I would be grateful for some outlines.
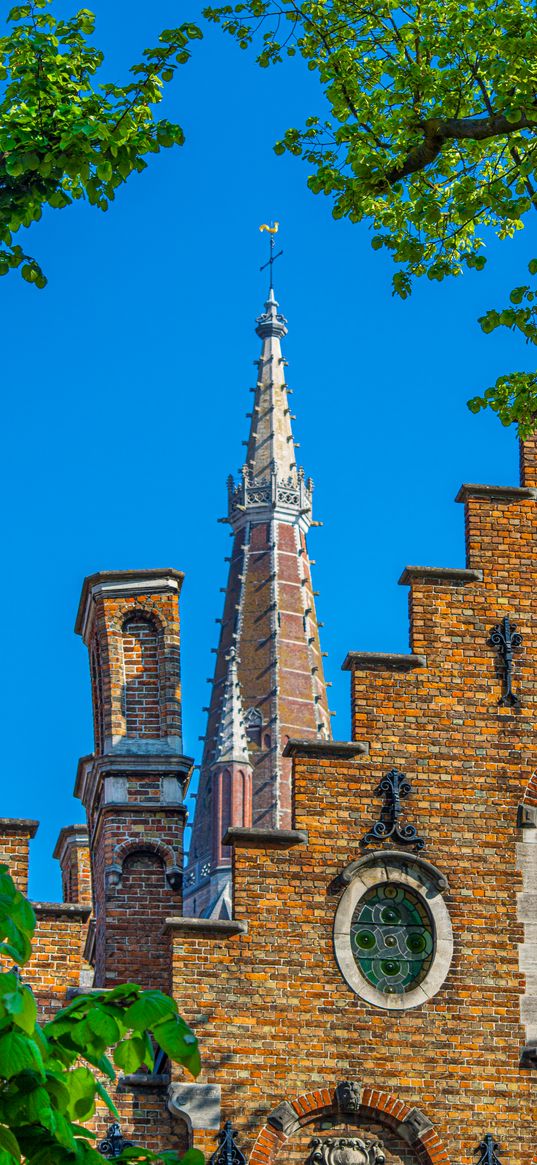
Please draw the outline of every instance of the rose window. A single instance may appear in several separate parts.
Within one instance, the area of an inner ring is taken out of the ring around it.
[[[371,985],[385,994],[405,993],[420,984],[429,971],[434,951],[434,934],[432,921],[423,898],[410,888],[392,883],[386,883],[372,887],[359,901],[354,912],[351,925],[351,943],[353,956],[361,972]]]

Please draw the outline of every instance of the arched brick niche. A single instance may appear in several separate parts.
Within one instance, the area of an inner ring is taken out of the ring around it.
[[[182,880],[182,874],[180,862],[180,856],[172,847],[153,837],[144,836],[142,841],[139,837],[129,839],[115,846],[113,853],[113,861],[105,870],[105,879],[108,897],[112,896],[118,888],[122,886],[125,865],[130,859],[135,857],[139,861],[140,855],[144,855],[144,860],[149,860],[151,867],[158,865],[162,872],[162,884],[176,891],[180,889]]]
[[[128,613],[122,623],[123,683],[122,697],[126,736],[158,738],[162,735],[161,711],[162,632],[160,627],[153,618],[145,612],[136,610]]]
[[[258,1134],[249,1159],[249,1165],[276,1165],[277,1159],[287,1162],[295,1140],[302,1139],[307,1128],[311,1134],[329,1135],[332,1126],[336,1135],[344,1135],[342,1126],[347,1126],[355,1136],[360,1131],[367,1135],[385,1135],[386,1147],[390,1149],[387,1161],[416,1162],[420,1165],[450,1165],[447,1153],[430,1120],[417,1108],[386,1092],[354,1084],[342,1084],[336,1088],[324,1087],[281,1102],[273,1111]]]

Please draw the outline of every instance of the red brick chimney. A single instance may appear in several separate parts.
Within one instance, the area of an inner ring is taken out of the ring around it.
[[[76,625],[89,650],[95,733],[95,753],[80,760],[75,790],[87,811],[95,908],[95,986],[110,986],[129,979],[166,990],[170,983],[166,939],[161,930],[166,916],[181,913],[184,819],[183,797],[193,762],[182,753],[180,668],[180,632],[178,603],[183,574],[171,570],[103,572],[85,579]]]

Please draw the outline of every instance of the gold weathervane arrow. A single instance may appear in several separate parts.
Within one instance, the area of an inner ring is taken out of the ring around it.
[[[278,232],[279,226],[279,222],[275,221],[274,225],[270,226],[267,224],[262,224],[259,228],[260,232],[266,231],[273,235]]]

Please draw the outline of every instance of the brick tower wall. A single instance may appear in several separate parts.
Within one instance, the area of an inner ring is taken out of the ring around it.
[[[95,985],[113,986],[128,980],[166,990],[169,986],[169,944],[162,927],[166,915],[181,910],[184,819],[183,790],[193,763],[182,755],[181,718],[179,594],[183,576],[177,571],[109,572],[89,577],[84,584],[77,626],[89,649],[96,736],[96,755],[81,760],[76,790],[86,806],[90,836],[95,917]]]
[[[317,737],[328,717],[322,658],[306,539],[298,529],[282,522],[253,524],[248,538],[243,528],[234,538],[208,722],[206,746],[196,806],[196,816],[189,862],[193,878],[202,883],[189,897],[188,913],[202,914],[212,896],[207,862],[216,848],[212,843],[212,783],[210,765],[218,725],[227,654],[236,641],[239,654],[238,669],[244,708],[260,710],[262,722],[258,736],[250,734],[249,751],[253,772],[252,821],[259,828],[288,827],[291,821],[291,762],[282,754],[289,737]]]
[[[7,865],[15,883],[20,890],[26,894],[28,889],[29,854],[29,843],[37,831],[38,825],[37,821],[29,819],[0,818],[0,862]]]

